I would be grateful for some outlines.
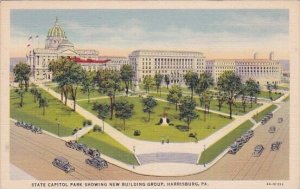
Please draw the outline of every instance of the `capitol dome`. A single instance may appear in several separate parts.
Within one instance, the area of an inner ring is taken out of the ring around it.
[[[53,37],[66,38],[65,33],[61,28],[58,23],[58,19],[56,17],[56,20],[54,26],[48,30],[48,35],[46,36],[50,37]]]

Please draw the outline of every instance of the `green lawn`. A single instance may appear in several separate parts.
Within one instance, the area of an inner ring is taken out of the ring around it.
[[[138,165],[138,163],[135,157],[128,149],[105,133],[99,132],[89,132],[89,133],[79,139],[79,142],[82,143],[86,144],[88,147],[92,147],[98,149],[100,153],[102,153],[108,156],[123,162],[127,164],[133,164]]]
[[[134,104],[134,114],[132,118],[126,121],[125,131],[123,125],[123,121],[114,117],[113,120],[107,119],[105,121],[128,136],[137,139],[152,141],[161,141],[162,138],[167,139],[171,142],[188,142],[195,141],[195,139],[188,137],[190,132],[197,132],[197,139],[202,139],[208,136],[213,133],[220,128],[233,121],[228,118],[223,116],[211,113],[207,115],[206,122],[203,118],[203,111],[199,111],[200,118],[195,120],[191,123],[191,127],[190,131],[182,131],[186,124],[182,121],[178,120],[179,115],[179,111],[175,112],[175,105],[164,102],[158,102],[158,106],[154,108],[154,113],[151,114],[151,118],[148,123],[148,114],[143,112],[142,107],[141,98],[137,97],[127,97],[128,101]],[[175,125],[171,126],[165,126],[155,125],[158,123],[164,112],[165,109],[170,121]],[[86,109],[96,115],[96,112],[92,110],[93,103],[88,104],[86,101],[81,101],[77,103],[82,107]],[[98,99],[91,102],[109,103],[109,99]],[[133,134],[135,130],[141,130],[141,136],[134,136]]]
[[[11,117],[17,120],[21,120],[38,126],[45,130],[57,135],[58,133],[58,122],[59,124],[59,136],[66,136],[71,135],[74,129],[82,127],[82,123],[85,118],[74,112],[69,108],[65,106],[58,100],[50,95],[44,90],[40,89],[42,96],[46,97],[48,101],[48,106],[46,109],[44,117],[42,114],[42,108],[39,108],[38,102],[34,103],[34,99],[32,94],[30,92],[26,92],[24,98],[24,104],[22,108],[19,105],[20,99],[13,89],[10,92],[10,117]]]
[[[269,92],[267,91],[260,91],[260,95],[259,93],[258,98],[261,98],[270,99],[269,96]],[[273,99],[274,100],[275,100],[281,97],[283,94],[275,93],[277,94],[275,94],[274,90],[271,94],[271,96]]]
[[[247,121],[243,123],[235,129],[222,138],[212,145],[207,148],[204,152],[202,152],[200,159],[198,163],[200,164],[204,164],[209,163],[212,161],[220,154],[229,146],[239,137],[245,132],[250,129],[253,125],[253,123],[251,121],[247,120]]]
[[[252,117],[256,122],[258,122],[263,119],[264,116],[269,113],[276,109],[277,107],[276,105],[272,104],[272,105],[260,112]]]
[[[245,113],[241,102],[236,102],[233,106],[233,115],[243,115],[261,106],[261,104],[257,103],[257,104],[253,102],[251,108],[251,104],[249,103],[246,104]],[[158,94],[155,92],[151,92],[150,95],[156,98],[167,100],[167,94],[162,93],[161,96],[158,92]],[[211,105],[210,108],[212,110],[219,111],[218,102],[218,101],[219,100],[215,99],[211,101]],[[220,111],[221,112],[230,114],[229,113],[229,107],[227,103],[223,103],[222,107]],[[194,96],[194,99],[199,107],[200,107],[200,105],[199,96]],[[202,108],[204,108],[203,106]]]

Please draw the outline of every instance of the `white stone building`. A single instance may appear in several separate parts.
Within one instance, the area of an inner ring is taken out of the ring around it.
[[[253,59],[223,59],[207,60],[207,72],[211,73],[216,83],[218,81],[218,77],[226,70],[235,72],[241,79],[243,83],[250,78],[258,82],[262,86],[268,83],[277,84],[281,83],[282,77],[282,67],[278,60],[274,60],[274,55],[272,51],[268,59],[258,59],[255,52]]]
[[[45,43],[45,48],[32,48],[29,52],[27,56],[27,62],[30,66],[32,71],[32,78],[36,81],[44,82],[45,81],[50,81],[52,78],[52,73],[49,71],[48,66],[51,61],[55,61],[61,57],[67,57],[81,65],[85,70],[96,71],[100,69],[119,70],[122,64],[128,63],[128,59],[125,57],[99,57],[99,53],[97,50],[85,49],[76,49],[72,43],[68,40],[64,30],[60,27],[57,18],[53,27],[49,29]]]
[[[171,84],[184,84],[184,76],[187,72],[192,70],[197,73],[201,73],[205,71],[205,58],[202,52],[178,51],[171,51],[149,50],[138,50],[132,52],[129,56],[129,64],[132,66],[135,73],[134,76],[134,80],[139,83],[143,81],[143,77],[144,79],[146,75],[154,77],[157,72],[163,75],[169,75]]]

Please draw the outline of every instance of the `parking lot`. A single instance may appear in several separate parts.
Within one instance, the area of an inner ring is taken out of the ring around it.
[[[227,154],[218,162],[212,167],[206,171],[198,174],[182,177],[156,177],[139,175],[120,168],[111,164],[105,169],[99,170],[86,164],[85,161],[88,157],[82,153],[66,147],[64,142],[58,139],[42,134],[35,134],[23,128],[17,127],[11,122],[10,136],[11,142],[10,147],[11,163],[18,167],[37,179],[42,180],[134,180],[170,180],[168,179],[198,180],[265,180],[278,179],[283,180],[289,178],[289,162],[288,164],[289,156],[289,107],[288,102],[281,105],[282,106],[266,124],[260,126],[255,130],[254,135],[235,155]],[[63,156],[68,159],[75,168],[75,171],[68,174],[53,166],[51,163],[56,156]],[[252,153],[256,144],[262,144],[265,148],[260,157],[253,157]],[[271,151],[271,144],[276,141],[282,141],[279,151]],[[268,132],[270,126],[276,126],[276,133],[271,133]],[[277,123],[278,117],[284,117],[283,123]]]

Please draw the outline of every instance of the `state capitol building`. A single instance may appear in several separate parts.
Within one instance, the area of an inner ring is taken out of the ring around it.
[[[157,73],[164,75],[169,75],[171,84],[184,85],[184,76],[187,72],[192,71],[199,74],[205,72],[210,73],[216,83],[220,75],[227,70],[233,71],[239,76],[243,82],[251,78],[258,82],[261,86],[270,83],[277,84],[281,83],[282,77],[282,67],[278,60],[274,60],[274,53],[271,52],[268,59],[259,59],[255,53],[253,59],[217,59],[207,60],[202,52],[182,51],[141,50],[133,51],[128,57],[100,57],[98,50],[88,49],[76,49],[73,44],[68,40],[64,30],[60,27],[57,18],[53,27],[49,29],[45,44],[45,48],[34,48],[30,50],[27,59],[27,63],[31,66],[33,80],[42,82],[52,80],[52,75],[48,68],[48,63],[61,57],[68,57],[82,66],[85,70],[94,71],[101,69],[120,70],[121,66],[125,64],[130,64],[134,70],[134,81],[141,83],[146,76],[153,76]]]

